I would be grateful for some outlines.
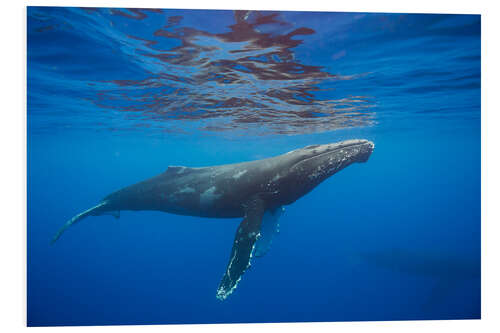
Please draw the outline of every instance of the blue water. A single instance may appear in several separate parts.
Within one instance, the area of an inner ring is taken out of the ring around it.
[[[480,17],[476,15],[418,15],[396,14],[97,9],[29,7],[27,12],[28,62],[28,230],[27,302],[28,326],[140,324],[456,319],[480,319]],[[52,247],[49,240],[69,218],[90,207],[115,190],[163,172],[170,165],[205,166],[252,160],[278,155],[310,144],[326,143],[355,138],[371,139],[377,146],[367,163],[351,165],[287,208],[280,220],[280,231],[264,258],[255,258],[234,293],[223,303],[215,298],[216,289],[226,267],[239,219],[210,219],[153,212],[122,212],[120,220],[110,216],[89,217],[71,228]]]

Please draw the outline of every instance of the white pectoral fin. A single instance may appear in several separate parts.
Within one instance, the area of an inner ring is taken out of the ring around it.
[[[259,237],[259,232],[261,225],[263,215],[265,210],[263,201],[259,198],[255,198],[249,202],[246,208],[246,216],[237,229],[228,264],[224,275],[219,285],[216,296],[220,300],[226,299],[234,290],[237,286],[243,274],[249,267],[256,241]]]
[[[275,234],[279,233],[279,218],[284,213],[284,209],[281,205],[275,209],[270,211],[266,211],[264,215],[260,231],[260,236],[256,244],[255,249],[255,256],[260,257],[264,256],[270,248]]]

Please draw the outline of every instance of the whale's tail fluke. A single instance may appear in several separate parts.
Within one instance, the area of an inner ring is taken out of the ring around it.
[[[90,208],[78,214],[69,220],[62,226],[51,240],[51,244],[54,244],[60,237],[65,230],[75,223],[79,221],[88,216],[94,215],[98,215],[103,207],[103,206],[107,205],[107,201],[103,201],[97,205]]]

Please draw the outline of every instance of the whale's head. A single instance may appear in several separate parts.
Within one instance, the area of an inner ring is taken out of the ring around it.
[[[313,145],[292,151],[286,154],[286,170],[280,178],[280,187],[283,191],[289,193],[286,204],[293,202],[310,191],[320,183],[337,172],[354,163],[366,162],[369,158],[374,149],[374,143],[367,140],[347,140],[341,142],[329,144]]]

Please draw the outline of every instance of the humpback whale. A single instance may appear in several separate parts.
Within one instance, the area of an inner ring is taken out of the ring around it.
[[[53,244],[68,227],[88,216],[111,214],[118,218],[121,210],[155,210],[176,214],[215,218],[243,218],[236,232],[227,267],[216,293],[217,299],[224,300],[233,292],[244,273],[248,269],[253,254],[260,256],[264,255],[270,245],[272,237],[278,226],[278,220],[283,211],[283,206],[291,204],[309,192],[324,180],[353,163],[367,161],[374,148],[374,144],[366,140],[348,140],[332,144],[312,145],[270,158],[233,164],[194,168],[182,166],[169,166],[165,172],[153,177],[111,193],[94,206],[73,217],[57,232],[52,240]]]

